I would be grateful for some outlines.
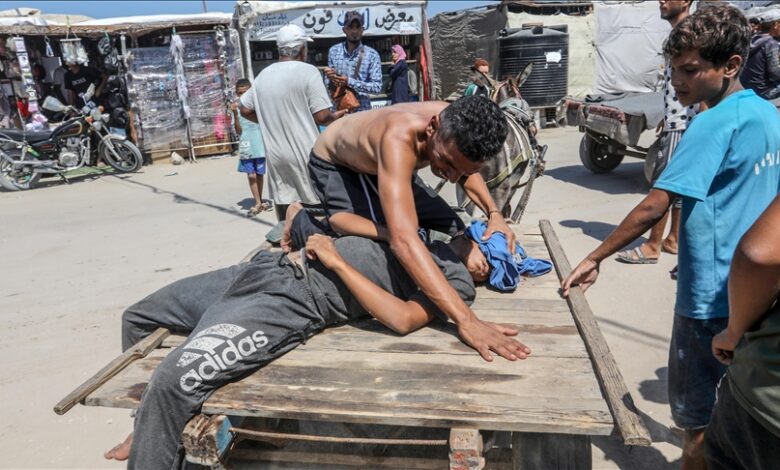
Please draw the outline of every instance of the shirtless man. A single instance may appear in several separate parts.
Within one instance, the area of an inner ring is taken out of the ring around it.
[[[416,175],[417,170],[429,166],[435,175],[454,183],[459,182],[469,197],[489,218],[485,239],[496,231],[505,233],[512,253],[515,248],[515,237],[489,193],[486,184],[478,172],[483,161],[494,156],[500,151],[508,133],[506,119],[496,104],[481,96],[469,96],[450,104],[443,102],[407,103],[347,116],[331,124],[315,143],[309,162],[309,172],[316,193],[323,205],[331,227],[337,233],[387,240],[393,253],[426,296],[457,325],[462,340],[477,350],[485,360],[492,361],[491,351],[511,360],[516,359],[517,342],[479,320],[447,282],[418,235],[418,228],[432,229],[452,235],[462,232],[464,224],[450,206]]]

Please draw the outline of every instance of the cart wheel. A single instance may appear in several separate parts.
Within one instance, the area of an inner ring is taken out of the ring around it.
[[[607,152],[607,146],[598,142],[586,133],[581,140],[579,151],[580,158],[584,166],[592,172],[597,174],[608,173],[617,167],[623,161],[623,155],[611,154]]]

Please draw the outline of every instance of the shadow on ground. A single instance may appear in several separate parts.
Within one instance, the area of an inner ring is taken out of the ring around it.
[[[241,209],[246,211],[255,206],[255,202],[254,198],[246,198],[242,200],[237,202],[237,204]]]
[[[126,177],[116,176],[118,178],[123,180],[124,182],[142,187],[151,191],[155,194],[168,195],[172,196],[174,202],[181,204],[195,204],[210,208],[226,214],[234,216],[270,227],[274,227],[276,224],[257,218],[248,218],[245,213],[238,210],[217,205],[193,199],[174,192],[162,189],[152,185],[135,181]]]
[[[667,391],[668,379],[668,367],[662,367],[655,370],[656,378],[654,379],[646,380],[641,382],[639,386],[639,392],[645,400],[657,403],[668,404],[668,395]]]
[[[609,194],[646,194],[650,188],[643,177],[643,162],[638,162],[622,163],[618,168],[609,173],[603,174],[594,174],[581,165],[574,165],[544,170],[544,175],[562,181],[574,184],[589,189]]]
[[[659,450],[653,447],[633,447],[625,446],[619,437],[612,437],[601,436],[592,438],[592,444],[603,451],[606,459],[614,461],[621,470],[677,470],[680,466],[680,458],[670,462]],[[669,427],[658,422],[640,410],[639,413],[650,434],[653,443],[667,443],[681,449],[683,444],[680,436],[672,431]]]
[[[599,241],[603,241],[614,231],[617,226],[612,224],[596,221],[587,221],[572,219],[559,221],[559,225],[570,228],[580,229],[582,233]],[[633,242],[625,247],[624,249],[632,249],[644,243],[647,239],[643,236],[638,238]]]

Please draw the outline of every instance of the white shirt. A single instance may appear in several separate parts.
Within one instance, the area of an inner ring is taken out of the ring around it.
[[[699,103],[685,107],[679,102],[675,91],[671,81],[671,65],[668,61],[665,66],[664,79],[664,93],[665,107],[664,132],[685,130],[693,117],[699,112]]]
[[[275,204],[289,204],[298,200],[308,204],[320,203],[312,189],[307,167],[310,153],[319,134],[319,129],[312,115],[331,106],[331,102],[319,71],[312,65],[298,61],[285,61],[272,64],[257,75],[251,88],[241,98],[241,106],[256,110],[265,145],[270,195]]]

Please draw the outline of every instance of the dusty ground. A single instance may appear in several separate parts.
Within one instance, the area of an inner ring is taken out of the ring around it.
[[[0,331],[0,467],[9,468],[122,468],[120,464],[103,461],[101,453],[125,437],[132,424],[128,411],[77,407],[63,417],[53,414],[52,405],[120,352],[119,326],[122,309],[153,290],[179,278],[234,263],[259,243],[274,220],[270,212],[257,219],[247,219],[239,206],[249,204],[245,178],[235,171],[236,160],[229,158],[175,166],[157,164],[131,176],[86,179],[67,185],[58,182],[24,193],[0,192],[0,245],[3,253],[0,272],[0,311],[3,327]],[[600,281],[587,295],[636,403],[643,412],[656,443],[649,449],[625,449],[614,439],[594,439],[594,468],[649,469],[678,468],[679,442],[667,429],[671,423],[666,394],[666,364],[675,287],[667,272],[676,261],[667,254],[656,266],[628,266],[609,260],[603,263]],[[591,175],[579,162],[577,151],[580,135],[575,129],[546,129],[539,137],[550,146],[547,175],[537,182],[524,222],[545,218],[552,221],[573,265],[595,247],[639,200],[646,190],[640,161],[629,161],[608,175]]]

